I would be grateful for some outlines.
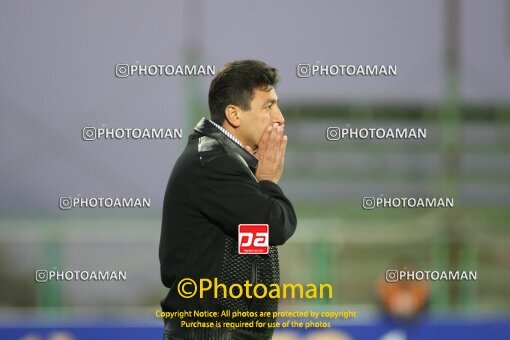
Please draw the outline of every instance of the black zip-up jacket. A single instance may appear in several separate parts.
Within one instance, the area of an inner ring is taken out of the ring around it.
[[[277,246],[284,244],[295,232],[297,221],[293,207],[279,186],[273,182],[265,180],[258,182],[255,176],[258,160],[243,148],[228,137],[207,119],[202,118],[190,136],[186,148],[175,164],[166,189],[163,208],[163,216],[159,252],[161,277],[164,285],[171,289],[161,304],[164,311],[200,310],[220,312],[227,309],[241,311],[277,311],[278,299],[248,299],[244,296],[238,299],[224,298],[220,288],[218,298],[214,298],[212,289],[202,297],[182,298],[177,291],[178,283],[184,278],[192,278],[198,283],[200,279],[205,278],[229,285],[236,283],[243,285],[248,279],[252,284],[263,283],[268,287],[273,283],[279,284],[279,266]],[[269,255],[238,255],[238,225],[244,223],[269,224]],[[270,338],[272,329],[252,329],[251,332],[266,334]]]

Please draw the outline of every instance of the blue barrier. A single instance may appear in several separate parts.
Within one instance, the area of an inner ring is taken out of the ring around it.
[[[506,317],[478,318],[451,318],[427,318],[411,324],[397,324],[384,319],[376,319],[368,320],[362,324],[357,321],[344,324],[337,324],[328,329],[314,329],[310,330],[296,329],[289,330],[296,335],[296,339],[305,339],[311,335],[315,335],[314,339],[320,338],[320,332],[326,332],[344,336],[344,339],[395,339],[410,340],[433,339],[437,340],[446,339],[510,339],[510,318]],[[162,339],[163,334],[162,323],[125,322],[106,322],[101,320],[68,322],[33,320],[8,322],[0,320],[0,340],[20,340],[24,339],[37,340],[89,340],[134,339]],[[278,329],[275,334],[283,331]]]

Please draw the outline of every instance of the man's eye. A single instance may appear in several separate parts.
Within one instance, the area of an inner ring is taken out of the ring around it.
[[[266,109],[271,109],[272,108],[272,104],[271,104],[267,106],[266,105]]]

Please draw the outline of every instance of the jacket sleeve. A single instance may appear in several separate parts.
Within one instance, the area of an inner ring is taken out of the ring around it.
[[[203,214],[228,235],[236,239],[238,235],[238,225],[243,223],[262,224],[269,224],[269,245],[282,245],[294,234],[297,223],[295,212],[291,203],[285,196],[282,190],[276,183],[269,181],[262,181],[258,182],[247,166],[240,160],[231,155],[226,154],[209,162],[202,167],[197,184],[198,192],[193,193],[193,199],[197,207]]]

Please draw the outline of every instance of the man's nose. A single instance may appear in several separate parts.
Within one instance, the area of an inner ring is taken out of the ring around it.
[[[279,125],[283,125],[285,121],[285,120],[281,111],[277,106],[277,110],[275,110],[275,111],[272,118],[272,122],[274,123],[278,123]]]

